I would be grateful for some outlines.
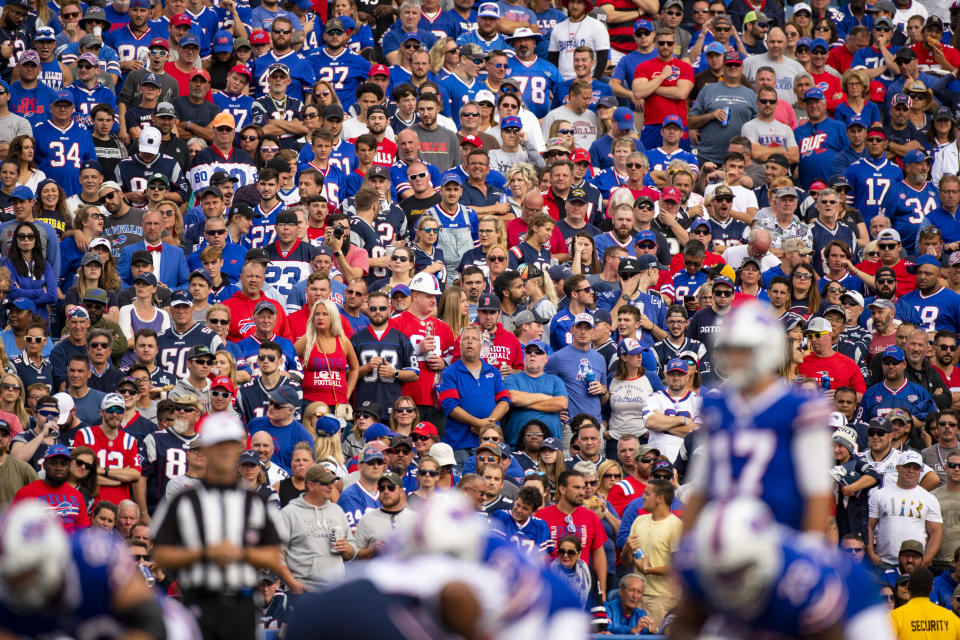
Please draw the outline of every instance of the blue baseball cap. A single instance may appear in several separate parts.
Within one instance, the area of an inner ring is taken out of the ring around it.
[[[441,176],[440,185],[441,187],[445,186],[450,183],[455,183],[461,186],[463,185],[463,180],[461,176],[458,172],[454,171],[448,171]]]
[[[829,43],[824,39],[820,38],[816,38],[812,40],[810,45],[811,51],[817,48],[822,48],[829,51]]]
[[[634,22],[634,30],[635,34],[639,29],[644,29],[651,32],[654,30],[653,25],[651,21],[647,19],[639,19]]]
[[[707,54],[713,53],[722,55],[726,53],[726,48],[721,43],[714,41],[716,42],[712,42],[704,48],[704,53]]]
[[[818,100],[823,100],[825,99],[823,91],[817,87],[812,87],[804,92],[803,99],[805,100],[809,100],[813,99]]]
[[[175,306],[179,304],[193,306],[193,300],[192,295],[187,291],[182,290],[176,291],[172,294],[170,305]]]
[[[354,20],[349,16],[339,16],[338,18],[346,31],[356,31],[356,24]]]
[[[368,427],[364,434],[364,439],[366,443],[368,443],[382,437],[392,437],[398,435],[394,432],[385,424],[377,422]]]
[[[48,447],[46,451],[45,458],[56,457],[60,456],[70,458],[70,451],[64,444],[57,443]]]
[[[729,286],[732,290],[734,287],[734,282],[728,276],[720,275],[715,277],[713,281],[713,286],[715,287],[719,284]]]
[[[161,88],[162,86],[158,76],[154,73],[147,73],[142,76],[140,82],[140,86],[147,84],[151,84],[157,87],[157,88]]]
[[[290,405],[295,407],[300,405],[300,397],[296,390],[289,385],[281,384],[272,391],[268,393],[269,398],[276,403],[283,405]]]
[[[318,418],[315,424],[316,430],[326,436],[331,436],[337,433],[343,427],[339,420],[331,415],[327,414]]]
[[[37,29],[35,34],[34,41],[56,41],[56,35],[54,31],[51,27],[42,27]]]
[[[24,298],[20,297],[13,300],[8,303],[8,305],[17,309],[22,310],[28,310],[35,314],[36,314],[37,310],[35,303],[31,300]]]
[[[668,373],[676,371],[680,371],[684,373],[689,373],[689,366],[687,362],[683,359],[678,358],[674,358],[668,362],[664,373]]]
[[[129,6],[130,9],[135,8],[141,8],[149,10],[151,7],[150,0],[131,0]]]
[[[390,293],[391,297],[399,293],[405,296],[410,296],[411,294],[410,290],[408,286],[403,284],[399,284],[394,286]]]
[[[256,451],[251,450],[247,450],[242,452],[238,464],[242,465],[246,464],[260,466],[261,462],[259,455]]]
[[[148,285],[153,286],[158,286],[158,281],[156,277],[153,273],[145,271],[143,272],[134,279],[134,282],[142,282]]]
[[[925,162],[927,159],[927,155],[923,151],[917,150],[911,150],[904,155],[903,162],[904,164]]]
[[[703,218],[696,218],[689,228],[689,232],[693,232],[696,228],[701,227],[705,227],[712,232],[712,228],[710,222]]]
[[[233,38],[231,33],[227,31],[218,31],[214,40],[212,49],[214,53],[227,52],[232,52],[234,47]]]
[[[562,444],[559,438],[554,437],[550,437],[544,439],[541,444],[541,450],[546,449],[554,451],[562,450]]]
[[[532,340],[524,346],[524,351],[531,347],[535,347],[541,351],[545,354],[550,354],[551,352],[548,346],[544,341],[540,340]]]
[[[655,255],[646,254],[636,257],[635,259],[641,271],[645,271],[654,267],[659,267],[659,263]]]
[[[864,119],[861,114],[854,114],[847,123],[846,128],[848,129],[854,126],[859,126],[864,128],[868,128],[868,123]]]
[[[423,45],[423,40],[418,33],[412,33],[408,34],[405,34],[401,42],[405,42],[413,40]]]
[[[619,128],[623,130],[632,131],[634,130],[634,118],[632,110],[627,107],[618,107],[613,114],[613,118]]]
[[[899,346],[895,345],[891,345],[885,349],[882,353],[882,359],[893,359],[899,362],[905,361],[905,355],[903,350]]]
[[[200,47],[200,42],[197,36],[191,33],[189,33],[182,37],[179,42],[179,46],[182,48],[184,47],[193,45],[194,46]]]
[[[928,265],[939,267],[941,266],[938,258],[929,254],[923,254],[916,259],[913,265],[911,265],[906,268],[909,273],[916,273],[919,266]]]
[[[681,118],[675,114],[671,114],[664,117],[661,128],[665,127],[668,125],[675,125],[683,129],[683,123]]]
[[[601,322],[605,322],[612,325],[613,323],[612,317],[608,309],[601,308],[597,308],[593,313],[594,319],[597,323]]]
[[[73,92],[65,90],[60,90],[55,94],[54,99],[50,102],[53,104],[59,102],[67,102],[73,105],[74,103]]]
[[[810,49],[813,41],[810,37],[801,37],[795,46],[798,48],[802,46]]]
[[[9,199],[12,200],[19,200],[23,201],[30,200],[34,200],[35,198],[34,192],[28,187],[24,185],[21,185],[14,188]]]
[[[655,233],[651,230],[647,229],[645,230],[640,230],[635,237],[634,244],[637,245],[645,241],[652,241],[656,245],[657,239]]]
[[[358,462],[364,464],[377,460],[385,460],[384,456],[380,449],[373,447],[367,447],[362,450]]]
[[[507,116],[502,119],[500,123],[500,129],[513,128],[522,129],[522,122],[520,118],[516,116]]]

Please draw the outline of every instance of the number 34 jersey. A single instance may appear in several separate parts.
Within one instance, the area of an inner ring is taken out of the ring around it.
[[[755,495],[768,505],[777,521],[795,529],[801,529],[806,497],[829,493],[831,480],[829,473],[831,454],[830,436],[827,426],[831,406],[825,399],[791,389],[779,380],[755,398],[747,400],[734,391],[721,395],[710,393],[704,398],[701,413],[704,427],[698,432],[697,448],[703,446],[706,453],[692,471],[696,485],[710,500]]]

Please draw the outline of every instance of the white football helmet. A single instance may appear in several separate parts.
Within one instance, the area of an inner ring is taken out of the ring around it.
[[[724,374],[729,384],[737,388],[748,386],[764,376],[777,373],[785,362],[787,351],[786,334],[779,321],[758,303],[747,302],[731,311],[725,318],[715,344],[714,352],[718,370]],[[744,348],[752,350],[753,354],[746,366],[735,366],[727,358],[725,352],[726,348]]]
[[[768,592],[782,565],[781,530],[766,504],[754,498],[744,497],[710,503],[700,514],[693,532],[697,562],[697,571],[712,603],[730,612],[745,613],[765,605]]]
[[[0,597],[11,606],[19,607],[26,611],[36,611],[51,602],[61,586],[70,552],[70,542],[66,533],[51,511],[49,507],[38,501],[28,500],[12,506],[0,523]]]
[[[489,538],[489,528],[487,522],[476,511],[471,501],[459,491],[437,493],[433,498],[418,505],[418,517],[399,533],[399,541],[401,552],[406,555],[449,555],[468,562],[474,562],[480,559]]]

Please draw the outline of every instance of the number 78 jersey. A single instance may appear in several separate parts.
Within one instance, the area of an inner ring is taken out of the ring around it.
[[[776,520],[795,529],[801,529],[805,500],[809,497],[830,492],[829,466],[832,459],[828,419],[831,408],[825,399],[796,391],[779,381],[756,398],[746,401],[734,391],[721,395],[709,394],[704,398],[701,413],[704,425],[698,433],[697,448],[703,447],[705,455],[696,457],[693,472],[695,485],[710,501],[742,496],[753,496],[762,500],[770,507]]]
[[[508,62],[508,76],[514,79],[519,83],[524,105],[540,119],[544,118],[550,110],[554,96],[558,94],[561,77],[557,68],[549,62],[539,57],[528,63],[519,60],[512,56]]]

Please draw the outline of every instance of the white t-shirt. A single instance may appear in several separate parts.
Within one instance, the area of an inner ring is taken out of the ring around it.
[[[748,244],[743,244],[734,246],[728,248],[722,253],[722,257],[727,264],[738,269],[748,254],[749,248]],[[781,263],[780,259],[768,252],[761,260],[761,270],[765,271]]]
[[[655,393],[648,398],[643,409],[644,424],[653,413],[684,416],[691,417],[695,422],[700,423],[700,409],[702,405],[702,397],[692,392],[688,392],[681,397],[676,399],[667,394],[666,389]],[[648,445],[656,448],[673,463],[679,454],[684,438],[652,429],[648,425]]]
[[[899,463],[902,451],[898,449],[891,449],[887,456],[881,460],[875,461],[872,457],[871,452],[867,450],[860,453],[859,457],[865,461],[873,470],[877,471],[881,478],[881,484],[874,489],[891,484],[895,484],[898,476],[897,467]],[[923,464],[920,475],[921,481],[927,473],[934,471],[930,466]]]
[[[576,76],[573,67],[573,51],[580,46],[588,46],[595,52],[610,49],[609,34],[605,25],[595,18],[586,15],[581,22],[573,23],[568,19],[557,24],[551,33],[549,45],[549,52],[559,52],[558,69],[564,80],[570,80]]]
[[[912,489],[906,490],[901,488],[894,482],[886,482],[882,488],[872,491],[869,496],[868,517],[878,519],[875,535],[875,551],[885,563],[897,565],[900,545],[907,540],[916,540],[926,545],[927,535],[926,522],[943,523],[939,501],[929,492],[918,485]]]
[[[728,186],[733,193],[734,197],[732,205],[733,210],[746,213],[749,208],[758,209],[758,204],[755,193],[751,190],[739,185]],[[704,193],[704,198],[707,199],[716,189],[722,183],[715,183],[707,186]]]

